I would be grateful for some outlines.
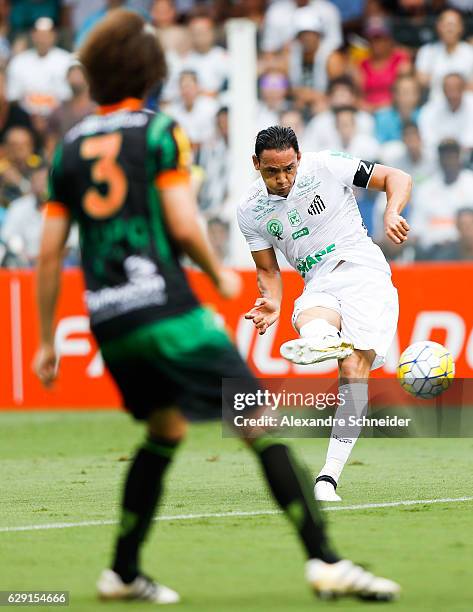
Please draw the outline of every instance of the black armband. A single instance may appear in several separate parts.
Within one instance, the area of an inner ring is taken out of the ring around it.
[[[370,179],[375,167],[375,163],[363,160],[360,160],[358,167],[353,180],[353,185],[358,187],[367,188]]]

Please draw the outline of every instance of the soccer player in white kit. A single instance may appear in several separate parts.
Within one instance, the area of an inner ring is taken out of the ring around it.
[[[392,283],[390,268],[382,252],[367,234],[353,191],[352,186],[386,191],[387,198],[384,225],[386,237],[399,245],[407,239],[409,227],[401,213],[410,198],[412,179],[404,171],[352,157],[344,153],[328,151],[301,154],[296,136],[291,128],[274,126],[258,132],[253,163],[260,176],[252,185],[238,208],[238,222],[251,250],[257,271],[258,285],[261,295],[246,315],[262,335],[279,318],[282,295],[282,284],[275,249],[279,249],[305,280],[303,294],[295,301],[292,322],[300,338],[286,342],[281,347],[281,355],[294,363],[307,364],[338,358],[339,370],[339,394],[343,397],[335,417],[364,414],[368,403],[368,377],[371,370],[381,366],[395,334],[398,320],[398,295]],[[316,479],[315,496],[322,501],[341,501],[336,490],[341,473],[361,430],[354,427],[343,431],[335,426],[332,431],[325,463]]]

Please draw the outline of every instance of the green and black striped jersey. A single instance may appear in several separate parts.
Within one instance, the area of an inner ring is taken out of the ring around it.
[[[198,303],[190,288],[178,259],[179,249],[168,233],[162,212],[160,190],[189,180],[190,147],[186,137],[178,125],[163,113],[156,114],[140,108],[137,100],[127,100],[120,105],[99,109],[99,113],[87,117],[69,131],[55,153],[50,178],[49,198],[46,208],[46,216],[68,214],[79,226],[82,265],[86,284],[86,298],[93,331],[99,340],[108,339],[145,323],[178,314],[194,308]]]

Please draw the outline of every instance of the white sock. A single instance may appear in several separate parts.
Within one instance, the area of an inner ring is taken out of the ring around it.
[[[299,333],[301,337],[318,337],[328,335],[339,335],[339,330],[334,326],[329,323],[324,319],[320,318],[315,318],[302,326]]]
[[[346,423],[344,427],[336,425],[333,427],[326,457],[326,462],[318,476],[325,475],[331,476],[338,483],[342,471],[359,436],[363,427],[348,426],[348,417],[353,416],[360,417],[366,414],[368,403],[368,383],[362,382],[344,384],[339,386],[339,393],[345,400],[344,405],[339,405],[335,414],[335,418],[344,418]]]

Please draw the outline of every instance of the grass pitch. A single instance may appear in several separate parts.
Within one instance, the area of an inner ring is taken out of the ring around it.
[[[108,565],[115,525],[103,525],[32,529],[41,525],[117,520],[120,482],[134,448],[143,438],[143,429],[123,413],[0,413],[0,491],[0,590],[70,590],[71,611],[144,611],[155,606],[138,603],[99,603],[95,597],[95,582],[101,569]],[[303,553],[289,523],[279,513],[253,516],[192,518],[156,522],[144,553],[144,570],[180,592],[183,601],[176,609],[192,612],[260,611],[280,612],[314,610],[373,610],[377,604],[363,604],[355,601],[319,602],[311,595],[303,579]],[[387,606],[396,611],[463,611],[472,610],[472,501],[327,512],[330,531],[339,551],[379,573],[399,581],[404,589],[402,600]],[[339,487],[343,506],[404,500],[458,498],[473,495],[472,439],[364,440],[358,442]],[[221,438],[220,424],[195,424],[168,475],[167,492],[160,513],[167,516],[275,510],[274,505],[263,485],[255,459],[235,440]],[[292,441],[314,473],[324,461],[326,440]],[[30,526],[25,531],[4,531],[8,528]]]

